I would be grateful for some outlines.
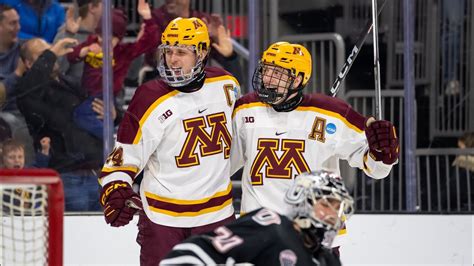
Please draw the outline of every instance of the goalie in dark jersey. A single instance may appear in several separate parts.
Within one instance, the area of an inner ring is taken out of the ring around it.
[[[180,244],[176,245],[160,265],[212,265],[219,264],[232,265],[238,263],[250,263],[257,265],[341,265],[339,258],[330,249],[332,241],[343,224],[342,217],[348,218],[353,212],[353,200],[339,177],[331,172],[323,171],[318,171],[298,175],[285,196],[285,201],[292,206],[292,214],[287,217],[278,214],[274,211],[264,208],[253,211],[226,226],[222,226],[210,233],[192,237]]]

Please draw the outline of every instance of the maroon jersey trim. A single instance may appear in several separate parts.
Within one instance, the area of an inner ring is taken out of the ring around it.
[[[145,191],[145,194],[150,210],[156,212],[176,217],[192,217],[220,210],[231,204],[232,204],[232,185],[231,182],[225,191],[217,192],[213,196],[197,200],[186,200],[165,198]]]

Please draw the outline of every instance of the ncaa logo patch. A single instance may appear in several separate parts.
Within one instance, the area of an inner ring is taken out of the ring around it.
[[[336,131],[336,125],[332,123],[328,123],[330,124],[327,124],[326,128],[326,132],[329,134],[334,134]]]

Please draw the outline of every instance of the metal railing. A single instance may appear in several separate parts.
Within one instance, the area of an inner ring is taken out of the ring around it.
[[[474,5],[472,1],[456,0],[452,2],[435,1],[438,4],[431,7],[432,32],[430,36],[430,43],[433,43],[433,50],[437,52],[433,59],[434,64],[430,64],[431,68],[431,82],[433,87],[430,97],[430,106],[431,110],[430,117],[430,137],[441,136],[458,136],[465,132],[474,130],[474,106],[473,102],[474,96],[474,79],[473,75],[474,65],[474,20],[472,16],[474,13]],[[448,8],[441,6],[444,4],[449,5],[452,10],[445,10]],[[451,15],[454,11],[455,16]]]
[[[474,149],[456,149],[416,149],[417,170],[416,174],[417,190],[416,194],[417,202],[417,212],[424,213],[463,213],[474,213]],[[406,193],[405,188],[406,182],[404,172],[404,149],[403,100],[403,90],[382,90],[382,105],[384,109],[385,119],[393,122],[396,127],[401,146],[399,163],[395,165],[388,177],[381,180],[376,180],[366,176],[362,171],[357,171],[351,180],[350,175],[348,182],[351,186],[356,203],[356,210],[360,212],[407,212],[405,201]],[[346,94],[347,100],[357,111],[366,116],[374,114],[374,91],[351,91]],[[452,164],[457,159],[457,165]]]
[[[417,163],[417,181],[418,193],[417,197],[418,207],[420,212],[457,213],[467,212],[474,213],[474,149],[419,149],[416,151]]]
[[[404,195],[403,178],[403,147],[401,144],[400,151],[400,159],[397,165],[394,166],[389,176],[381,180],[376,180],[366,176],[362,171],[357,171],[354,178],[348,181],[352,184],[353,194],[356,201],[356,209],[359,211],[399,211],[403,210],[404,198],[399,195]],[[403,103],[404,95],[402,90],[382,90],[382,108],[385,115],[384,119],[392,122],[396,128],[400,143],[403,144],[404,138],[403,111]],[[346,93],[346,98],[355,110],[365,116],[373,116],[375,113],[375,91],[371,90],[365,90],[361,91],[350,91]],[[352,171],[345,169],[346,173]]]

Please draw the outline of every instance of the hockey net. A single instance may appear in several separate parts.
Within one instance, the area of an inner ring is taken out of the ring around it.
[[[0,231],[0,265],[63,265],[63,228],[64,194],[61,179],[55,171],[49,170],[2,170],[0,172],[0,200],[2,209]]]

